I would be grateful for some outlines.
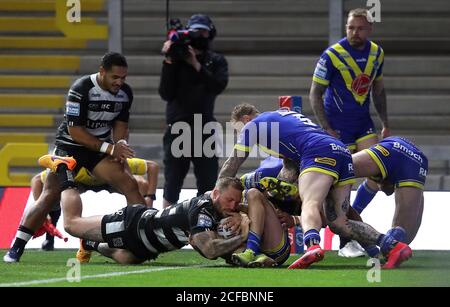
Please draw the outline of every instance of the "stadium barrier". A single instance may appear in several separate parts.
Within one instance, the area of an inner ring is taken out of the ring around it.
[[[38,165],[37,161],[39,157],[48,153],[48,143],[8,143],[0,149],[0,186],[25,186],[29,187],[32,174],[28,173],[11,171],[11,167],[37,167]]]
[[[448,223],[447,218],[450,214],[450,192],[425,192],[425,207],[421,227],[411,247],[417,250],[450,250],[450,240],[448,240]],[[0,188],[0,248],[8,248],[14,236],[20,220],[21,214],[26,206],[33,205],[33,199],[29,188],[20,188]],[[81,194],[83,202],[83,216],[102,215],[112,213],[126,205],[125,197],[119,194],[105,191],[97,193],[91,191]],[[384,232],[390,229],[395,208],[394,197],[378,193],[372,202],[361,215],[363,219],[379,231]],[[57,226],[63,235],[69,238],[68,242],[59,239],[55,239],[55,248],[78,248],[79,240],[67,234],[64,230],[61,216]],[[322,237],[322,246],[327,249],[337,250],[339,246],[339,238],[323,228],[320,233]],[[196,190],[190,189],[183,189],[180,195],[180,200],[186,199],[196,196]],[[29,241],[27,248],[40,248],[45,236]],[[155,209],[162,209],[162,190],[158,189],[156,195]],[[352,201],[356,192],[352,192]]]

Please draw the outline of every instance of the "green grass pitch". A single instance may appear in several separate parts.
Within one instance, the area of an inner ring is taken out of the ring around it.
[[[61,250],[50,252],[46,252],[35,250],[27,250],[23,256],[20,263],[12,264],[0,262],[0,286],[124,286],[179,287],[264,287],[343,286],[380,286],[384,287],[399,286],[450,286],[450,251],[414,251],[414,257],[395,270],[381,270],[379,276],[380,282],[368,282],[367,275],[373,278],[377,276],[367,264],[368,258],[345,259],[337,256],[336,252],[327,252],[324,260],[306,270],[286,270],[287,266],[299,257],[293,254],[284,266],[279,268],[259,269],[249,269],[230,267],[222,260],[209,261],[191,250],[182,250],[164,254],[154,261],[132,266],[118,265],[111,260],[96,254],[92,258],[90,263],[81,265],[80,270],[81,282],[67,282],[66,276],[76,276],[67,264],[68,258],[74,258],[75,250]],[[4,255],[7,250],[0,250],[0,256]]]

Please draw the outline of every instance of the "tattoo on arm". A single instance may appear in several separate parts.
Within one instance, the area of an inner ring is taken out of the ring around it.
[[[328,129],[330,126],[327,118],[325,112],[323,97],[323,93],[324,94],[327,87],[318,83],[313,81],[311,87],[309,98],[310,98],[311,106],[316,117],[319,123],[323,129]]]
[[[283,167],[277,177],[277,178],[286,182],[293,183],[297,180],[299,175],[299,171],[297,166],[293,161],[288,159],[284,159],[283,162]]]
[[[191,245],[197,250],[205,257],[209,259],[214,259],[234,251],[242,244],[242,236],[240,235],[227,239],[218,238],[216,233],[212,231],[206,231],[194,235],[191,239]]]
[[[242,164],[247,158],[249,154],[250,153],[234,150],[233,155],[228,158],[224,163],[219,173],[219,178],[226,177],[235,177],[239,169]]]
[[[375,90],[372,94],[372,96],[374,103],[375,108],[380,119],[384,127],[388,127],[387,105],[387,101],[386,94],[384,87],[383,87],[381,91],[377,94],[376,95]]]

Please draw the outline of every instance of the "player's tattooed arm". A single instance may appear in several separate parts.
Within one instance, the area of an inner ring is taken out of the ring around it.
[[[288,159],[284,159],[283,162],[283,167],[277,177],[277,178],[286,182],[293,183],[297,180],[299,175],[299,171],[297,166],[293,161]]]
[[[200,254],[206,258],[213,260],[219,257],[235,251],[245,240],[243,236],[239,235],[233,237],[228,239],[223,239],[218,237],[216,232],[212,231],[205,231],[195,234],[190,237],[190,243]]]
[[[247,158],[249,154],[248,152],[239,151],[235,149],[234,149],[232,154],[224,163],[219,173],[219,178],[226,177],[235,177],[239,169],[242,164]]]
[[[327,87],[314,81],[313,80],[311,87],[309,96],[311,104],[311,106],[316,117],[319,123],[324,130],[330,129],[330,125],[326,116],[324,107],[323,96]]]
[[[375,108],[380,119],[384,127],[388,128],[389,127],[388,123],[387,108],[387,101],[385,89],[383,80],[377,80],[379,81],[375,81],[373,87],[372,96]]]

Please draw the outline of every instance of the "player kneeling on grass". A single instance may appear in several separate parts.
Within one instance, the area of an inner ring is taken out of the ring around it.
[[[101,216],[81,217],[82,202],[78,191],[69,176],[58,176],[62,183],[61,205],[64,212],[64,227],[69,234],[83,239],[84,252],[95,250],[121,264],[137,264],[155,258],[161,253],[179,249],[190,243],[200,254],[209,259],[213,259],[236,250],[247,238],[245,229],[239,234],[227,239],[220,238],[217,234],[216,230],[221,220],[231,214],[237,214],[242,194],[242,186],[239,179],[229,177],[218,180],[215,187],[211,192],[182,202],[160,211],[140,204],[125,207],[113,214]],[[62,161],[61,164],[65,164],[65,160],[58,160],[58,156],[53,159],[46,159],[45,163],[53,164],[57,161]],[[57,169],[52,165],[42,165],[51,169]],[[81,261],[88,262],[90,257],[85,257]]]

